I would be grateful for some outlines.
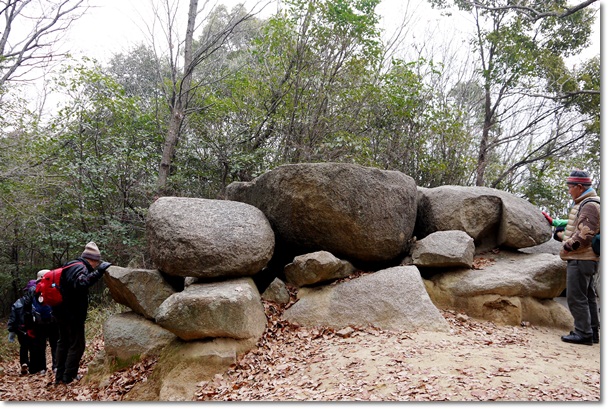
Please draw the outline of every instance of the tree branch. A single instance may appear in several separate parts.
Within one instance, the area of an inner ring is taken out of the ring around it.
[[[586,0],[579,4],[569,8],[567,6],[562,12],[554,11],[543,12],[530,7],[516,4],[514,5],[508,5],[497,7],[492,7],[481,4],[475,1],[470,2],[472,5],[478,8],[490,11],[495,11],[514,10],[523,14],[529,19],[534,22],[540,19],[550,17],[564,18],[577,12],[585,8],[598,1],[599,0]]]

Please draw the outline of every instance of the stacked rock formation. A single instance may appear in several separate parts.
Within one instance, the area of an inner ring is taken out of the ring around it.
[[[339,328],[370,325],[390,330],[411,331],[444,331],[449,328],[438,308],[459,310],[475,317],[515,326],[525,321],[540,325],[571,326],[570,312],[552,299],[565,289],[565,265],[552,250],[528,251],[551,240],[551,230],[539,210],[527,201],[500,190],[476,187],[444,186],[430,189],[417,187],[412,178],[401,173],[349,164],[326,163],[285,165],[268,172],[250,182],[235,182],[227,187],[225,200],[161,197],[149,207],[147,222],[149,252],[156,269],[111,267],[104,279],[114,299],[132,310],[109,319],[104,328],[107,355],[122,359],[158,353],[169,345],[181,345],[192,363],[205,356],[205,362],[233,363],[238,354],[253,348],[267,326],[262,298],[288,305],[282,318],[298,325]],[[167,391],[190,384],[178,375],[184,365],[166,371]],[[290,305],[289,291],[297,292],[297,300]]]

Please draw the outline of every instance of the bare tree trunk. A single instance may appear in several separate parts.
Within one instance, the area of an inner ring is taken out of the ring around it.
[[[184,50],[184,61],[182,79],[176,78],[174,103],[171,107],[171,115],[169,121],[168,131],[164,142],[157,185],[157,192],[159,196],[166,195],[168,192],[167,185],[176,148],[185,116],[185,112],[188,102],[188,94],[190,90],[192,77],[192,58],[193,52],[192,48],[194,31],[198,7],[198,0],[190,0],[189,6],[187,27]]]
[[[485,94],[485,111],[483,129],[479,147],[476,174],[476,186],[484,186],[484,181],[485,171],[487,167],[488,161],[489,142],[490,132],[492,125],[491,95],[489,89],[486,89]]]
[[[168,130],[163,147],[163,151],[159,171],[157,186],[157,192],[159,196],[168,195],[167,184],[171,169],[171,165],[174,157],[178,139],[183,119],[183,110],[180,103],[177,100],[173,107]]]

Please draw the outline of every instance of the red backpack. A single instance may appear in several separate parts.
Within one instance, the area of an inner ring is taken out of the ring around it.
[[[63,300],[60,285],[60,281],[63,270],[76,264],[84,264],[81,262],[77,262],[50,271],[44,274],[43,276],[37,284],[35,292],[37,299],[40,304],[53,307],[59,305]]]

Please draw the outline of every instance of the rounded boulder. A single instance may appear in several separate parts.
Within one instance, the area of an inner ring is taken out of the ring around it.
[[[161,197],[150,206],[146,222],[148,244],[151,258],[159,270],[173,276],[208,278],[223,278],[252,276],[263,269],[272,257],[274,249],[274,233],[265,215],[254,206],[234,201],[193,198]]]

